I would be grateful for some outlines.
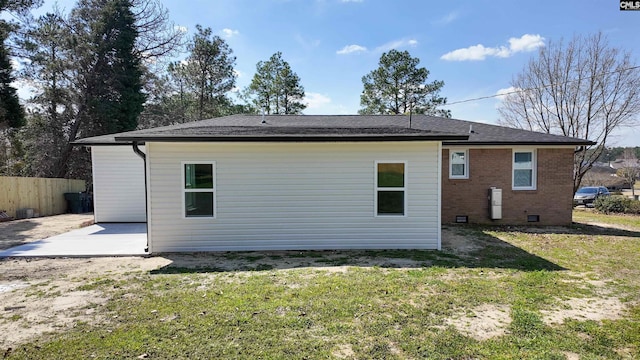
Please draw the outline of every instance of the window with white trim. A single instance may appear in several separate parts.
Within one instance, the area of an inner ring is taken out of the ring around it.
[[[182,162],[183,208],[183,216],[189,218],[215,218],[215,162]]]
[[[536,190],[536,154],[534,150],[513,150],[512,167],[512,188],[515,190]]]
[[[449,167],[449,177],[453,179],[469,179],[468,168],[468,150],[450,150]]]
[[[376,216],[406,216],[406,162],[376,161],[375,165],[376,169],[375,183],[376,187],[375,196],[375,212]]]

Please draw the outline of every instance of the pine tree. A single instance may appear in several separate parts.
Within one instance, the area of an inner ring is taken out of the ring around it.
[[[224,40],[218,36],[212,36],[212,30],[196,25],[197,32],[188,46],[190,53],[184,66],[184,75],[186,75],[186,82],[190,87],[197,99],[197,111],[198,119],[223,115],[225,106],[229,103],[226,95],[235,85],[236,76],[233,70],[236,58],[232,54],[232,50]]]
[[[0,19],[0,127],[19,127],[25,124],[25,119],[24,110],[20,104],[16,89],[11,84],[15,79],[13,75],[14,70],[11,61],[11,53],[8,42],[11,35],[22,25],[8,20],[4,17]],[[25,17],[31,8],[39,6],[42,0],[31,0],[9,1],[0,1],[0,13],[3,14],[9,13],[19,15],[19,17]],[[4,140],[0,138],[0,141]]]
[[[135,19],[131,10],[132,4],[130,0],[111,0],[104,7],[91,35],[95,48],[95,54],[96,62],[92,70],[94,77],[93,82],[97,87],[94,97],[89,100],[93,111],[93,116],[101,121],[97,126],[96,131],[103,133],[112,133],[132,130],[136,128],[138,116],[142,111],[145,98],[142,90],[140,60],[134,53],[136,39],[138,35],[135,25]]]
[[[25,119],[24,110],[21,105],[18,98],[17,91],[11,84],[14,80],[12,73],[13,69],[11,64],[10,55],[5,43],[9,34],[0,29],[0,126],[3,125],[6,127],[19,127],[24,125]]]
[[[267,61],[261,61],[257,63],[255,73],[251,83],[245,92],[249,97],[253,98],[253,102],[256,108],[268,114],[301,114],[307,105],[303,101],[305,94],[303,86],[300,83],[300,79],[296,73],[292,71],[290,65],[282,59],[282,52],[277,52]]]
[[[418,68],[419,59],[411,57],[408,51],[391,50],[387,53],[383,53],[379,62],[379,67],[362,78],[364,89],[360,99],[362,108],[358,113],[365,114],[401,114],[410,113],[434,115],[446,117],[451,117],[450,111],[438,108],[438,107],[446,104],[446,98],[439,96],[439,92],[444,85],[444,81],[435,81],[427,83],[429,72],[425,67]]]
[[[145,98],[142,89],[140,55],[135,50],[137,34],[131,0],[81,0],[71,13],[68,21],[70,30],[73,35],[69,41],[72,51],[69,56],[69,61],[73,64],[74,92],[73,90],[74,118],[70,123],[67,138],[69,142],[56,163],[57,177],[73,177],[90,179],[90,160],[87,153],[70,143],[77,138],[136,129],[138,116],[142,110]]]
[[[168,20],[168,13],[157,0],[78,0],[76,5],[68,15],[57,11],[30,23],[35,27],[27,32],[28,37],[17,47],[25,50],[22,56],[29,59],[22,75],[35,87],[35,96],[30,99],[26,125],[20,132],[20,137],[23,141],[28,175],[42,175],[58,177],[76,177],[90,180],[91,165],[88,150],[70,145],[76,138],[136,129],[145,98],[142,88],[150,86],[148,65],[152,63],[161,64],[163,55],[172,54],[181,44],[182,34]],[[18,0],[23,3],[33,0]]]
[[[17,129],[25,124],[25,113],[18,96],[16,88],[11,84],[15,79],[13,74],[14,70],[11,62],[12,52],[10,46],[11,39],[16,32],[23,24],[9,20],[8,12],[15,18],[22,18],[28,21],[29,10],[40,5],[43,0],[21,0],[17,1],[5,0],[0,2],[0,58],[0,174],[7,175],[20,175],[23,165],[21,160],[22,152],[22,145],[16,135]]]
[[[74,85],[72,81],[72,65],[69,60],[69,33],[64,17],[58,13],[48,13],[37,19],[34,23],[34,27],[27,32],[26,37],[18,44],[25,50],[25,55],[30,60],[22,72],[22,76],[30,82],[35,93],[30,100],[31,110],[27,119],[27,123],[20,133],[20,137],[24,145],[24,152],[23,157],[26,175],[42,177],[52,177],[57,175],[56,161],[51,161],[60,157],[68,143],[66,130],[74,118],[72,97]]]

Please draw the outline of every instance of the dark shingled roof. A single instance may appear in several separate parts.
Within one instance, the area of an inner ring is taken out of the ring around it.
[[[453,132],[466,132],[469,136],[468,140],[462,141],[444,141],[443,145],[553,145],[590,145],[595,143],[588,140],[525,130],[469,121],[426,116],[424,123],[419,123],[419,127],[426,126],[436,131],[445,128]]]
[[[442,141],[446,145],[589,145],[590,141],[475,122],[421,115],[406,116],[402,115],[266,115],[262,124],[263,117],[259,115],[234,115],[168,126],[81,139],[73,143],[80,145],[106,145],[129,144],[133,142],[170,141],[314,141],[408,141],[429,140]]]

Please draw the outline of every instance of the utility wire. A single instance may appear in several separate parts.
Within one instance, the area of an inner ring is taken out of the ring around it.
[[[584,80],[584,79],[576,79],[570,80],[562,83],[554,83],[547,85],[543,85],[539,87],[528,88],[524,89],[519,89],[499,94],[489,95],[480,97],[461,100],[456,101],[447,103],[440,106],[446,106],[475,101],[493,98],[533,90],[537,90],[563,84],[567,84],[579,81]],[[628,68],[621,69],[603,73],[594,75],[586,78],[585,79],[588,79],[611,74],[621,72],[638,69],[640,68],[640,66],[636,66]]]

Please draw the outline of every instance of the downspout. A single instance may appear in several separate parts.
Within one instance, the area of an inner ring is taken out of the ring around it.
[[[145,202],[145,215],[146,237],[147,241],[146,242],[146,246],[144,250],[147,254],[149,251],[149,237],[148,230],[149,232],[148,225],[148,209],[147,186],[148,188],[147,179],[147,173],[146,154],[140,150],[139,145],[137,141],[133,141],[132,145],[134,153],[143,159],[144,176]]]

